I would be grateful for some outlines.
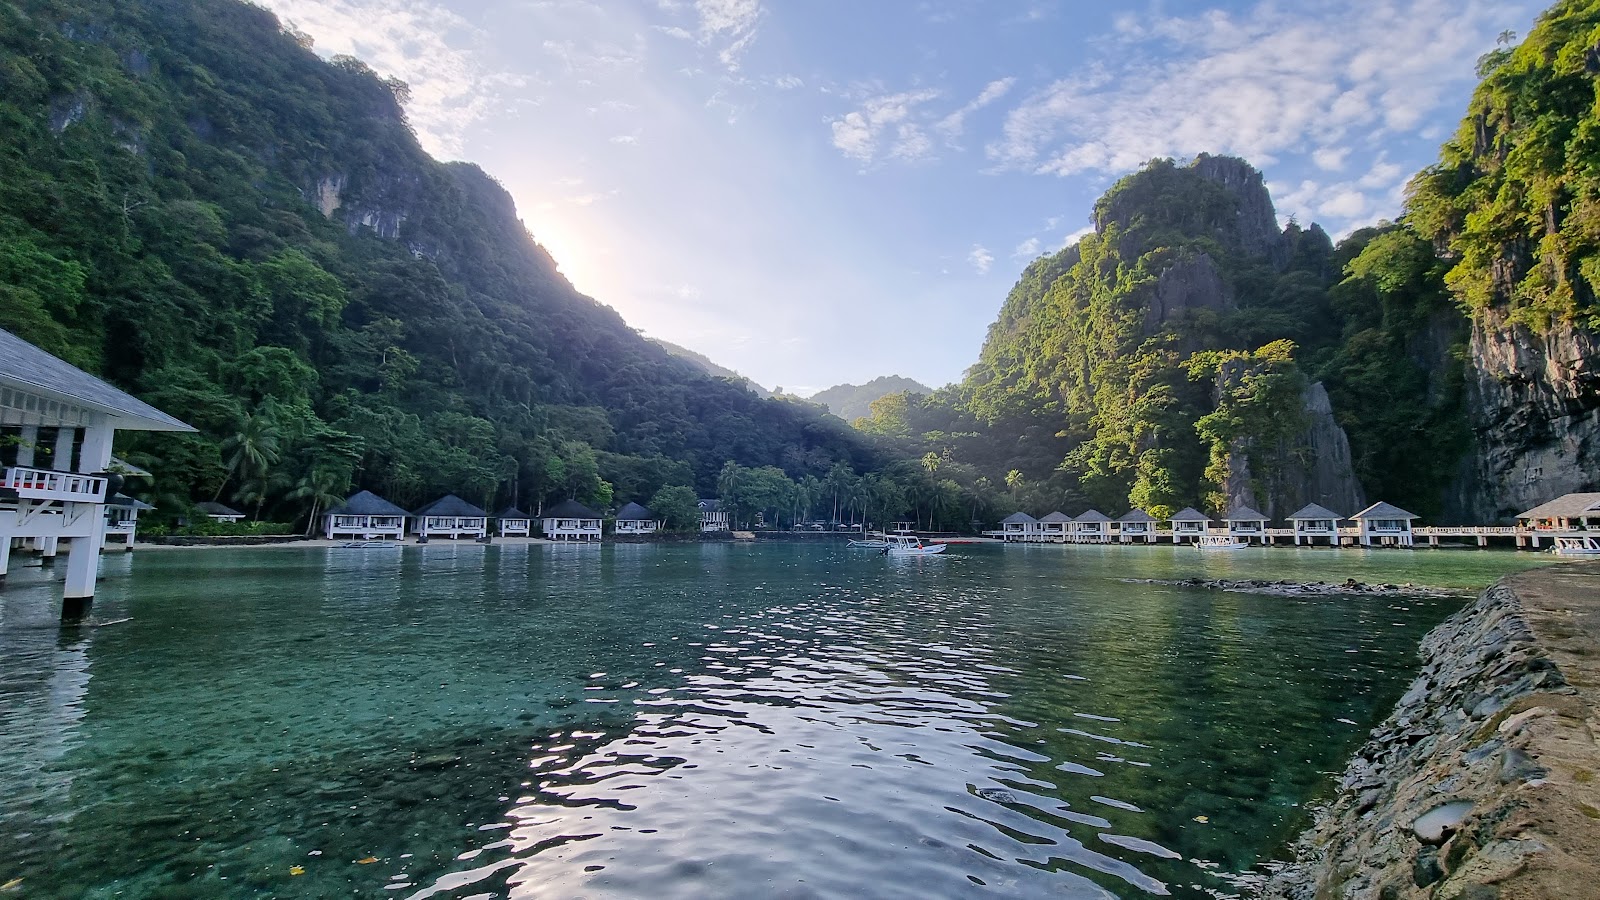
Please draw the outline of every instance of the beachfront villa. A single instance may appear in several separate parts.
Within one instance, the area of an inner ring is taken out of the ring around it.
[[[1072,518],[1059,511],[1054,511],[1039,519],[1036,524],[1037,539],[1043,542],[1065,543],[1068,539],[1072,528]]]
[[[1198,542],[1200,538],[1206,535],[1211,521],[1209,517],[1191,507],[1187,507],[1172,516],[1170,521],[1174,544]]]
[[[1153,544],[1156,540],[1156,519],[1142,509],[1134,509],[1119,518],[1115,523],[1120,543],[1135,543],[1141,541]]]
[[[105,545],[109,546],[113,539],[120,543],[124,551],[132,551],[135,542],[138,514],[142,511],[154,510],[155,506],[119,493],[109,499],[105,505]]]
[[[1350,518],[1357,523],[1359,543],[1363,546],[1394,546],[1413,547],[1413,521],[1420,517],[1385,502],[1380,501],[1355,514]]]
[[[1004,542],[1029,542],[1038,540],[1041,533],[1039,521],[1030,515],[1019,511],[1007,517],[1001,521],[1001,537]]]
[[[324,536],[332,540],[402,540],[407,512],[370,491],[364,490],[353,495],[342,504],[324,515]]]
[[[487,536],[487,512],[452,494],[447,495],[412,512],[410,527],[412,532],[422,540],[441,538],[456,540],[463,538],[477,540]]]
[[[614,530],[617,535],[634,535],[653,534],[660,530],[663,523],[651,510],[635,502],[630,502],[617,512]]]
[[[116,430],[195,432],[191,426],[123,392],[6,331],[0,330],[0,525],[0,581],[7,571],[13,541],[29,538],[52,552],[63,537],[70,541],[63,599],[63,617],[76,618],[86,614],[95,592],[99,557],[106,535],[106,502],[120,484],[121,476],[107,471]]]
[[[196,504],[196,509],[212,521],[228,524],[237,523],[245,518],[245,514],[220,503],[209,501]]]
[[[1241,505],[1230,511],[1224,518],[1229,535],[1236,540],[1246,543],[1253,541],[1266,544],[1266,531],[1268,520],[1266,516],[1247,506]]]
[[[1072,541],[1079,543],[1108,543],[1111,539],[1111,518],[1092,507],[1072,520]]]
[[[1517,516],[1517,523],[1522,528],[1539,531],[1570,531],[1600,529],[1600,492],[1585,493],[1569,493],[1522,513]]]
[[[730,519],[728,511],[722,509],[718,499],[700,499],[698,503],[701,523],[700,530],[704,533],[726,531],[730,529]]]
[[[1315,545],[1319,539],[1325,541],[1328,545],[1337,547],[1339,543],[1338,522],[1343,518],[1339,514],[1312,502],[1288,517],[1293,529],[1295,545]]]
[[[542,520],[542,530],[546,539],[558,541],[600,541],[602,536],[602,515],[574,500],[567,500],[545,511]]]
[[[512,505],[496,513],[497,531],[501,537],[529,537],[531,533],[531,516]]]

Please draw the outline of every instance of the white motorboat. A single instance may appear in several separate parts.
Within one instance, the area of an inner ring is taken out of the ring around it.
[[[864,549],[873,549],[882,550],[890,546],[888,536],[880,532],[872,532],[862,538],[849,540],[847,546],[851,548]]]
[[[1243,549],[1249,547],[1247,543],[1240,541],[1232,535],[1205,535],[1200,537],[1196,543],[1197,550],[1222,550],[1227,551]]]
[[[1563,556],[1600,556],[1600,538],[1592,536],[1557,536],[1555,540],[1555,546],[1550,552]]]
[[[342,549],[383,549],[394,548],[399,546],[396,542],[388,540],[352,540],[341,542],[338,546]]]
[[[923,544],[920,539],[914,536],[891,535],[887,537],[887,546],[882,550],[886,555],[897,556],[913,556],[934,555],[942,552],[947,548],[947,544]]]

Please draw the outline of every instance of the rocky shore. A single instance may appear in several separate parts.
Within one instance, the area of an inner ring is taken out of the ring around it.
[[[1539,898],[1600,898],[1600,717],[1600,564],[1566,564],[1505,578],[1427,636],[1422,645],[1423,668],[1388,720],[1376,729],[1341,777],[1338,794],[1296,846],[1297,861],[1272,874],[1261,896],[1297,900],[1410,900],[1517,900]]]
[[[1367,584],[1350,578],[1343,582],[1295,582],[1283,580],[1245,580],[1205,579],[1194,577],[1186,579],[1167,580],[1161,579],[1121,579],[1126,583],[1164,585],[1285,596],[1340,596],[1353,595],[1446,598],[1459,598],[1465,596],[1462,592],[1409,584]]]

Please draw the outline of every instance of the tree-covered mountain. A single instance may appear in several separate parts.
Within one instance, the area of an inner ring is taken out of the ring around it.
[[[266,11],[234,0],[0,0],[0,325],[196,424],[200,436],[131,443],[122,449],[156,473],[167,507],[221,495],[259,513],[290,519],[359,485],[409,505],[452,491],[480,503],[524,504],[573,495],[588,502],[646,500],[664,484],[714,491],[725,463],[776,467],[792,478],[876,469],[886,461],[860,435],[808,405],[761,398],[680,359],[631,330],[614,311],[576,292],[518,220],[511,199],[495,180],[470,164],[435,162],[422,151],[405,121],[405,85],[381,80],[355,58],[321,59]]]
[[[836,385],[812,395],[809,401],[826,406],[829,412],[850,423],[871,413],[870,407],[872,403],[888,395],[907,392],[923,395],[931,394],[933,390],[913,380],[896,375],[877,377],[861,385],[847,384]]]
[[[671,355],[689,362],[711,376],[730,380],[745,387],[759,396],[766,398],[774,396],[773,392],[733,370],[719,365],[705,355],[673,343],[657,338],[649,339],[664,349]]]

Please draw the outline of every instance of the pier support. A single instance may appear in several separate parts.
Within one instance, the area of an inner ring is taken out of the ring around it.
[[[94,597],[103,532],[97,527],[92,535],[73,539],[69,547],[62,613],[63,620],[82,619],[89,611]]]
[[[57,557],[59,548],[59,537],[42,537],[35,539],[35,545],[42,559],[44,565],[52,565]]]
[[[0,586],[4,585],[6,575],[8,571],[12,540],[9,535],[0,535]]]

